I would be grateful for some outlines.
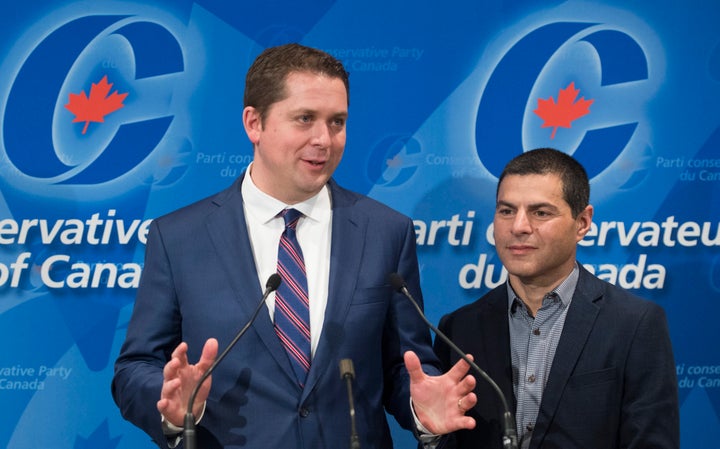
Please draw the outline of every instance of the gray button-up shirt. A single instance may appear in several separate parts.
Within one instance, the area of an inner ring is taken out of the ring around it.
[[[570,275],[556,288],[544,296],[542,305],[534,318],[520,297],[519,299],[508,282],[508,305],[511,354],[514,392],[517,399],[517,407],[515,415],[519,446],[522,449],[529,447],[544,390],[558,343],[564,326],[566,316],[578,281],[579,272],[577,264]]]

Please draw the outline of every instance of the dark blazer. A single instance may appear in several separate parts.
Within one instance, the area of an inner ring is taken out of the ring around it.
[[[393,447],[384,409],[393,414],[404,428],[415,427],[409,405],[409,379],[402,360],[403,351],[415,349],[429,373],[440,374],[427,328],[407,300],[393,291],[386,279],[389,273],[398,272],[405,278],[413,295],[421,299],[413,222],[407,217],[367,197],[342,189],[333,180],[329,181],[333,212],[329,294],[323,329],[304,390],[298,386],[286,353],[274,331],[267,309],[263,307],[253,325],[215,371],[205,413],[198,427],[198,447],[205,449],[224,447],[303,449],[336,449],[350,446],[350,422],[346,384],[340,377],[339,360],[349,357],[354,362],[356,377],[354,386],[357,426],[363,449]],[[124,417],[148,433],[159,446],[166,447],[156,403],[160,397],[162,369],[174,348],[182,341],[188,342],[190,363],[196,362],[207,338],[216,337],[222,351],[249,319],[262,294],[248,236],[239,179],[229,189],[153,221],[147,241],[145,265],[125,343],[116,362],[112,393]]]
[[[597,278],[581,266],[578,284],[570,306],[545,389],[530,447],[548,449],[679,448],[679,414],[676,371],[664,310],[656,304],[637,298],[626,291]],[[516,404],[512,385],[507,290],[507,285],[503,284],[473,303],[465,306],[442,318],[439,327],[461,350],[473,355],[478,366],[489,374],[504,394],[514,415]],[[496,394],[486,382],[477,376],[478,405],[468,413],[477,420],[477,427],[470,431],[459,431],[454,435],[456,442],[447,446],[466,449],[502,447],[500,420],[503,411]],[[441,341],[436,338],[435,350],[446,370],[459,358]]]

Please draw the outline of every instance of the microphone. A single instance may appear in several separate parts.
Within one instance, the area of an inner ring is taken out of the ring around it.
[[[472,361],[443,333],[432,324],[427,319],[422,310],[409,292],[402,277],[396,273],[391,273],[388,278],[391,285],[395,290],[406,296],[415,308],[422,319],[435,333],[440,338],[484,379],[488,382],[498,395],[505,411],[503,415],[503,440],[502,438],[503,447],[507,449],[517,449],[517,433],[515,427],[515,420],[508,406],[507,401],[499,387],[488,374],[483,371],[477,364]]]
[[[184,420],[183,440],[185,449],[196,449],[196,443],[195,418],[192,412],[195,399],[200,387],[203,383],[212,373],[219,363],[223,360],[230,350],[250,327],[255,320],[264,303],[269,294],[277,289],[281,283],[281,276],[274,272],[267,280],[264,293],[253,314],[250,319],[246,324],[238,333],[223,352],[219,355],[197,383],[189,399],[186,414]]]
[[[345,379],[347,388],[349,405],[349,410],[351,422],[351,426],[350,449],[360,449],[360,443],[356,428],[355,410],[352,387],[352,382],[354,379],[355,374],[352,360],[348,358],[340,360],[339,365],[341,379]]]

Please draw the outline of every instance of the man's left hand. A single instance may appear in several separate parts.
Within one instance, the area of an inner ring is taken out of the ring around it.
[[[471,429],[475,427],[475,419],[464,415],[470,409],[477,403],[477,397],[473,392],[476,382],[475,378],[467,373],[471,367],[468,363],[461,359],[445,374],[438,376],[429,376],[422,369],[421,363],[415,352],[409,351],[404,354],[404,362],[410,377],[410,387],[412,402],[417,418],[427,430],[438,436],[462,429]],[[469,354],[468,358],[473,360]]]

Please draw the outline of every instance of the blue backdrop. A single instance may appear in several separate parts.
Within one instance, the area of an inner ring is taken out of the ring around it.
[[[633,2],[621,1],[386,1],[246,2],[168,0],[152,1],[41,1],[0,3],[0,339],[0,448],[151,448],[150,439],[121,418],[108,392],[113,363],[123,339],[140,273],[148,220],[226,187],[251,161],[251,148],[240,126],[244,73],[264,47],[294,41],[324,49],[342,60],[352,74],[348,144],[335,178],[346,187],[368,194],[415,219],[426,311],[433,322],[503,281],[506,275],[494,253],[491,228],[496,178],[507,159],[532,147],[553,146],[575,155],[589,170],[596,213],[594,228],[581,244],[580,261],[600,276],[661,304],[668,313],[680,388],[683,448],[717,447],[720,436],[720,353],[716,323],[720,308],[720,6],[715,0]],[[414,448],[411,434],[394,428],[397,448]]]

